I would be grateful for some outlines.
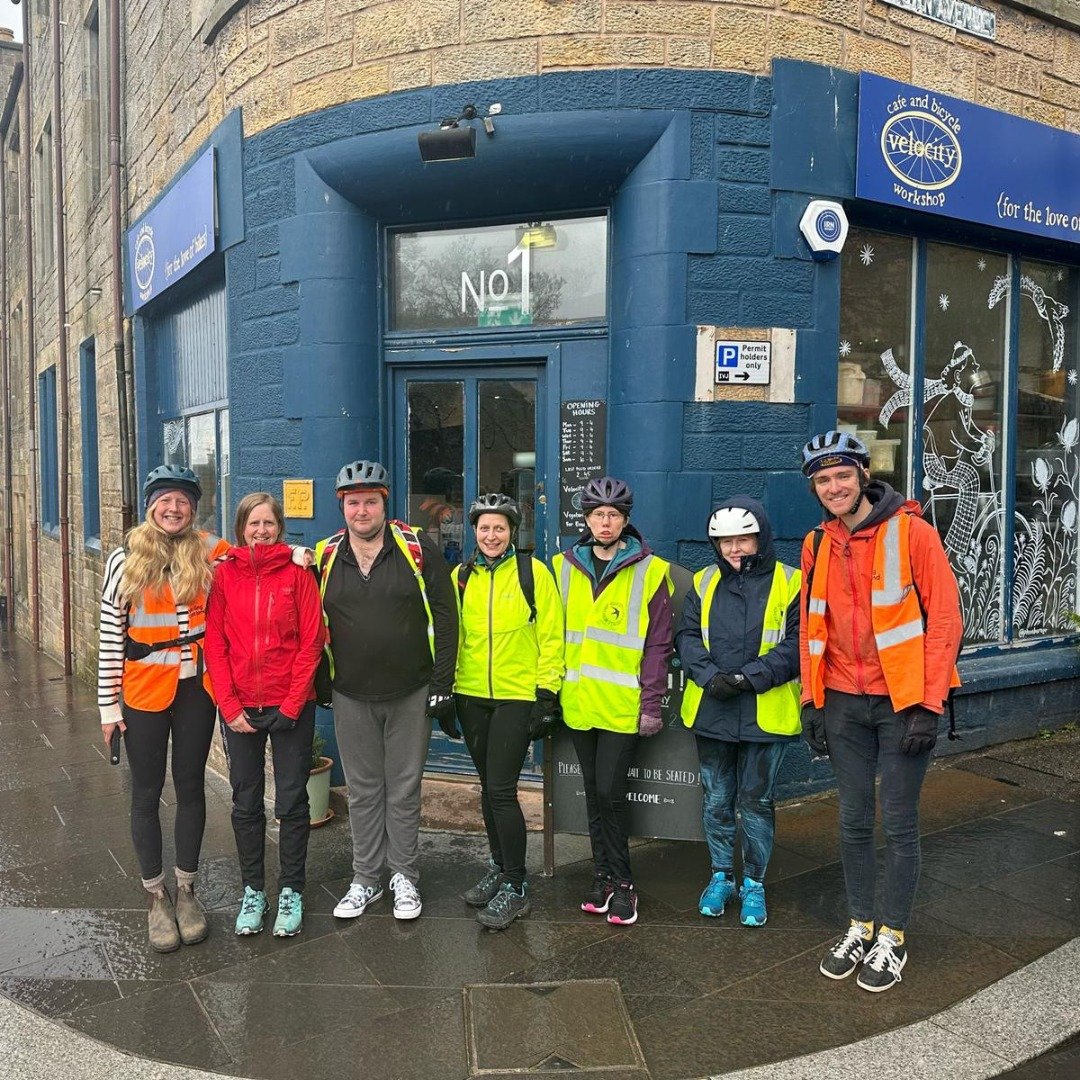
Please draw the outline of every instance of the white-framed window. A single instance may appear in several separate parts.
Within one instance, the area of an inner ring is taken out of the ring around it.
[[[165,464],[183,465],[193,470],[199,478],[202,494],[196,516],[195,527],[232,540],[230,513],[229,409],[225,408],[194,413],[166,420],[163,426]]]
[[[85,19],[84,117],[86,165],[91,197],[95,197],[104,185],[108,174],[108,107],[107,80],[108,66],[107,39],[104,7],[94,0]]]
[[[34,214],[35,256],[42,271],[52,266],[55,258],[53,207],[53,155],[52,120],[51,116],[45,120],[36,148],[34,165],[35,179],[33,196]]]

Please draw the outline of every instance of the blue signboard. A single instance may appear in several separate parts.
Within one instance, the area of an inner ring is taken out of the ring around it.
[[[866,73],[860,75],[856,197],[1080,244],[1080,136],[920,88]]]
[[[215,183],[214,149],[211,145],[127,232],[128,267],[133,311],[138,309],[180,279],[212,254],[216,248]]]

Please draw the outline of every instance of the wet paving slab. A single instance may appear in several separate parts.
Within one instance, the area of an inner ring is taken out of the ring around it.
[[[287,940],[231,933],[242,887],[230,827],[228,785],[208,773],[207,826],[198,892],[210,915],[207,942],[162,957],[146,947],[145,899],[130,842],[127,769],[110,767],[101,750],[92,693],[75,681],[56,681],[57,667],[17,641],[0,656],[0,752],[7,763],[0,790],[0,993],[75,1030],[149,1058],[265,1080],[354,1076],[375,1080],[459,1080],[543,1074],[625,1080],[683,1080],[826,1049],[921,1020],[1001,978],[1080,932],[1080,809],[1066,749],[1054,749],[1055,794],[993,773],[998,768],[1025,769],[1031,754],[937,766],[928,775],[922,806],[924,861],[903,983],[888,995],[866,995],[851,981],[826,984],[816,970],[821,954],[846,922],[835,798],[813,799],[778,810],[776,850],[767,876],[769,924],[753,930],[739,926],[737,901],[721,919],[703,919],[695,906],[710,869],[704,844],[646,841],[634,846],[641,921],[633,928],[612,927],[577,906],[592,876],[581,839],[559,837],[557,876],[541,876],[539,836],[530,841],[532,915],[500,934],[482,929],[459,896],[483,871],[484,845],[478,834],[422,834],[424,916],[410,924],[393,919],[389,894],[356,921],[334,920],[331,910],[351,880],[348,822],[340,819],[311,834],[303,934]],[[166,865],[171,865],[172,796],[167,782],[161,812]],[[267,842],[268,894],[276,894],[276,838],[272,827]]]

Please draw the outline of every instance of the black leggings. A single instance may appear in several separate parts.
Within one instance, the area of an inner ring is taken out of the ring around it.
[[[205,768],[214,728],[215,707],[199,678],[180,679],[174,702],[161,712],[144,711],[124,706],[123,711],[126,728],[124,739],[132,781],[131,826],[133,843],[144,881],[154,880],[162,874],[162,834],[159,814],[160,798],[164,785],[170,737],[172,742],[172,774],[176,800],[174,832],[176,867],[191,874],[197,871],[205,823]]]
[[[458,694],[456,698],[458,715],[465,741],[478,772],[481,785],[481,806],[493,862],[502,869],[505,879],[519,888],[525,881],[526,828],[517,793],[518,782],[530,741],[528,729],[533,703],[525,701],[484,699]]]
[[[629,847],[624,825],[628,784],[627,772],[634,762],[639,736],[635,733],[621,733],[598,729],[580,730],[571,728],[571,737],[582,771],[593,859],[597,872],[609,875],[621,882],[632,883]]]

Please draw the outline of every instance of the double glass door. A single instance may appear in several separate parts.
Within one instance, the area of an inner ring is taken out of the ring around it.
[[[395,514],[428,532],[437,542],[450,568],[468,558],[474,550],[474,535],[468,521],[468,508],[478,494],[503,493],[514,498],[523,514],[516,541],[517,549],[544,560],[549,554],[546,538],[547,524],[542,426],[544,390],[543,368],[538,365],[511,365],[430,367],[426,364],[402,366],[394,369],[391,420]],[[476,771],[462,743],[447,740],[436,730],[431,741],[427,769],[440,773],[470,773]],[[540,763],[531,747],[522,774],[539,778]]]
[[[450,567],[470,556],[474,546],[467,510],[478,494],[504,493],[516,501],[523,515],[516,542],[518,550],[533,553],[542,560],[547,555],[545,539],[546,518],[545,477],[539,455],[538,423],[542,390],[541,370],[535,366],[505,367],[398,370],[395,376],[393,439],[395,447],[395,477],[405,477],[404,493],[396,484],[397,511],[411,523],[422,527],[436,540]]]

